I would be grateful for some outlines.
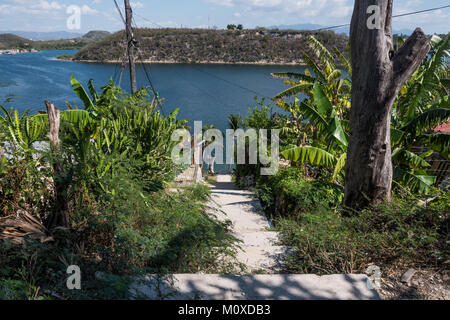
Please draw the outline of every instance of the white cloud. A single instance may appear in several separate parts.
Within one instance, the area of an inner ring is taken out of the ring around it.
[[[93,15],[98,13],[98,11],[89,7],[89,6],[85,4],[81,8],[81,13],[87,15]]]
[[[38,5],[37,4],[34,8],[38,9],[49,10],[59,10],[63,8],[63,6],[59,4],[59,3],[55,1],[51,2],[46,2],[48,1],[41,0]]]
[[[353,0],[203,0],[206,2],[229,7],[237,7],[242,8],[247,14],[255,14],[267,12],[276,13],[281,13],[299,18],[304,17],[308,17],[311,21],[311,17],[316,17],[327,21],[327,17],[342,18],[349,18],[353,8]]]
[[[130,3],[131,7],[136,9],[137,8],[144,8],[144,4],[142,2],[138,1],[134,2],[136,1],[131,1]]]

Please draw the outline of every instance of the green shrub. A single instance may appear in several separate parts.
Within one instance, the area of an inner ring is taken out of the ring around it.
[[[312,211],[320,207],[333,210],[339,208],[343,195],[342,190],[339,186],[320,180],[309,180],[305,178],[303,170],[296,168],[286,168],[280,170],[276,175],[260,179],[257,184],[256,193],[266,211],[274,215],[294,216]]]
[[[173,164],[170,157],[171,149],[177,143],[170,140],[172,132],[187,123],[176,119],[176,111],[165,117],[155,110],[155,105],[150,103],[147,91],[143,90],[130,97],[112,83],[102,88],[103,92],[99,95],[90,81],[88,86],[91,97],[73,77],[72,82],[75,91],[84,103],[85,110],[72,109],[61,111],[60,147],[40,152],[31,147],[32,142],[42,140],[48,131],[46,114],[16,116],[18,121],[12,121],[9,111],[3,110],[4,116],[0,118],[0,138],[10,146],[21,147],[22,151],[10,150],[11,160],[0,157],[0,278],[0,299],[70,298],[75,299],[129,299],[129,284],[139,275],[150,273],[162,273],[231,272],[235,266],[232,260],[217,258],[236,255],[235,238],[229,234],[229,225],[209,216],[206,204],[211,193],[207,185],[194,185],[176,193],[169,193],[164,187],[180,169]],[[70,264],[79,266],[82,273],[82,290],[71,291],[66,288],[67,268]],[[48,223],[53,214],[68,214],[70,222],[62,226]],[[29,128],[39,129],[29,136]],[[61,198],[65,199],[62,207],[57,205]],[[16,125],[19,121],[29,125]]]
[[[383,204],[369,208],[351,217],[347,217],[335,212],[321,208],[299,216],[279,218],[274,222],[281,231],[284,244],[296,248],[295,254],[288,260],[289,270],[293,272],[326,274],[363,272],[368,264],[372,263],[378,265],[384,270],[397,267],[436,268],[442,267],[443,263],[449,259],[448,240],[449,206],[448,202],[444,203],[441,199],[436,202],[425,207],[417,204],[417,200],[405,200],[399,199],[390,204]],[[448,192],[444,197],[448,198]]]

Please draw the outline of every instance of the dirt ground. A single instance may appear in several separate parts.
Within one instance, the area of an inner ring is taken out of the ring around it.
[[[381,287],[378,291],[383,300],[450,300],[450,270],[442,270],[438,271],[428,270],[417,270],[414,274],[409,283],[402,282],[402,276],[407,270],[403,270],[401,271],[393,272],[392,274],[382,276]]]

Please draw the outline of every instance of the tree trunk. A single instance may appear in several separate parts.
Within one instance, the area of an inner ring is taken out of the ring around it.
[[[50,230],[57,227],[71,228],[71,219],[68,210],[66,188],[65,184],[59,180],[62,170],[60,163],[55,162],[53,163],[54,179],[55,205],[53,211],[47,220],[46,227]],[[50,101],[45,101],[47,109],[49,124],[49,139],[52,145],[52,152],[57,153],[61,144],[59,139],[60,117],[60,112]]]
[[[426,56],[430,48],[429,41],[425,34],[417,28],[400,49],[394,54],[392,30],[392,14],[393,0],[356,0],[351,24],[350,41],[353,72],[352,79],[352,105],[350,117],[350,136],[346,172],[345,195],[345,205],[354,209],[358,209],[368,205],[391,200],[391,191],[393,172],[391,154],[391,145],[390,130],[392,107],[395,99],[402,86],[412,75]],[[380,10],[380,18],[378,27],[373,29],[369,28],[368,21],[371,17],[371,11],[367,8],[376,4]]]

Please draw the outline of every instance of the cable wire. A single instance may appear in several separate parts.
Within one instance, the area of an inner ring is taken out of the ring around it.
[[[395,18],[407,16],[414,15],[427,12],[435,11],[443,9],[448,8],[450,7],[450,5],[445,5],[447,6],[443,6],[435,8],[428,9],[417,11],[401,14],[397,15],[393,15],[392,18]],[[313,30],[311,31],[321,31],[335,29],[349,26],[352,24],[348,23],[346,24],[338,25],[329,27],[321,28]]]
[[[269,97],[254,90],[241,85],[237,84],[233,82],[218,76],[214,74],[197,68],[193,66],[193,69],[206,74],[217,79],[227,83],[233,86],[237,87],[241,89],[252,93],[258,96],[271,100],[272,98]]]

